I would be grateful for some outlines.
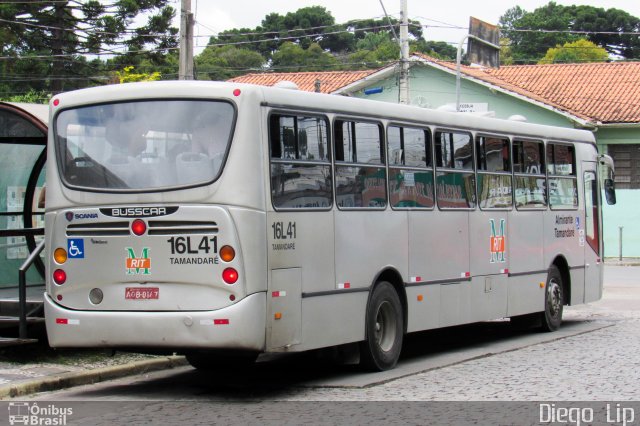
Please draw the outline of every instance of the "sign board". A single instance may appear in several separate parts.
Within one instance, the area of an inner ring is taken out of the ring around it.
[[[470,16],[468,47],[467,59],[470,63],[488,67],[499,68],[499,56],[500,50],[490,45],[499,46],[500,31],[498,26],[487,23]],[[491,44],[483,43],[477,39],[486,41]]]
[[[489,111],[488,103],[470,103],[460,102],[458,112],[477,113],[485,113]],[[447,104],[448,110],[455,111],[456,109],[456,103],[451,103]]]

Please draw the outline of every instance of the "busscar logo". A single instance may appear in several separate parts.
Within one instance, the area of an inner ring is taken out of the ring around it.
[[[126,263],[126,275],[149,275],[151,267],[151,260],[149,254],[150,249],[148,247],[144,247],[141,252],[140,256],[137,256],[134,249],[131,247],[126,247],[127,254]]]
[[[153,217],[169,215],[175,213],[178,209],[178,207],[158,207],[148,206],[146,207],[127,207],[105,208],[100,209],[100,212],[104,215],[112,217]]]
[[[60,407],[53,404],[48,404],[45,406],[39,406],[38,403],[18,402],[10,402],[8,406],[9,418],[9,425],[66,425],[69,416],[73,415],[73,408],[69,407]]]
[[[490,249],[491,255],[490,262],[493,263],[499,262],[502,263],[506,262],[505,253],[506,246],[505,223],[505,219],[500,219],[499,232],[496,228],[496,224],[494,219],[490,219],[491,234],[490,239]]]

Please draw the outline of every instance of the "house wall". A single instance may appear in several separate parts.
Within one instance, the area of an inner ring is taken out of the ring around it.
[[[517,97],[506,94],[470,80],[462,79],[460,103],[488,103],[488,111],[494,111],[495,117],[505,119],[515,114],[525,116],[529,122],[571,128],[575,127],[575,123],[560,113],[542,107]],[[605,205],[603,209],[604,224],[603,228],[605,248],[605,257],[619,257],[619,227],[623,227],[623,257],[640,257],[640,224],[635,213],[640,207],[640,190],[624,189],[618,191],[618,203],[614,206]],[[411,104],[434,109],[447,104],[456,104],[456,80],[455,75],[430,66],[415,65],[411,68],[409,85]],[[606,148],[607,144],[640,144],[640,124],[635,128],[599,128],[595,133],[600,152],[607,152]],[[356,97],[389,102],[398,102],[398,85],[397,76],[370,83],[367,88],[382,87],[382,93],[366,95],[362,89],[351,94]]]
[[[605,257],[620,257],[620,240],[622,235],[622,257],[640,257],[640,223],[637,212],[640,207],[640,189],[621,189],[622,183],[618,183],[618,189],[616,190],[617,202],[615,206],[605,205],[603,209],[604,221],[604,229]],[[600,151],[612,154],[606,147],[613,144],[620,145],[634,145],[640,150],[640,124],[637,128],[629,127],[620,128],[600,127],[596,133]],[[637,187],[637,178],[640,162],[636,161],[626,162],[619,162],[618,175],[618,181],[623,175],[628,178],[630,173],[635,176],[633,187]],[[623,186],[629,186],[628,182]]]

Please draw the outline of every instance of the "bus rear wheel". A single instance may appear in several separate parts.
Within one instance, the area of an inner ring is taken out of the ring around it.
[[[387,282],[380,282],[374,289],[369,301],[366,314],[366,322],[365,326],[366,338],[361,344],[360,350],[361,356],[361,364],[365,369],[373,371],[381,371],[393,368],[397,363],[402,347],[404,328],[402,306],[398,295],[393,286]]]
[[[564,296],[562,276],[558,268],[553,264],[549,269],[545,292],[545,311],[540,313],[541,325],[541,329],[544,331],[550,332],[558,330],[562,322],[564,300]]]

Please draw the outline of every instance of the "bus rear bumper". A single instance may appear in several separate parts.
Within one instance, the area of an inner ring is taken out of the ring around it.
[[[255,293],[228,307],[213,311],[153,312],[145,311],[80,311],[67,309],[57,304],[45,293],[44,303],[47,333],[50,347],[98,347],[138,349],[172,349],[177,352],[187,349],[202,348],[265,351],[266,292]]]

